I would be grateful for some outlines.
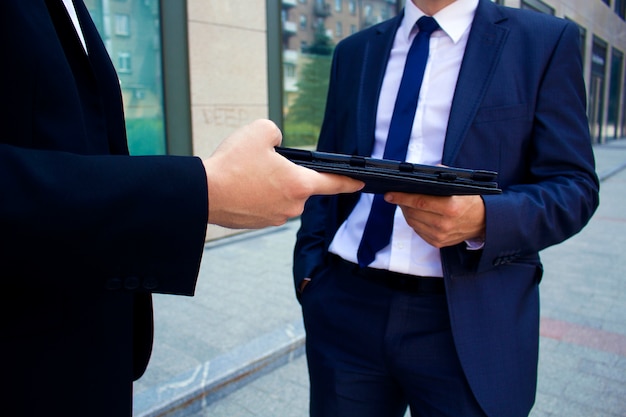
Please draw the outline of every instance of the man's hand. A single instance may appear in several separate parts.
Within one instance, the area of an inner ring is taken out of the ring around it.
[[[301,215],[306,201],[311,195],[349,193],[360,190],[364,183],[342,176],[320,173],[298,166],[275,152],[274,147],[280,145],[282,138],[280,130],[269,120],[258,120],[237,130],[221,143],[212,156],[204,161],[208,184],[209,206],[209,223],[231,228],[257,228],[284,224],[289,218]]]
[[[394,193],[387,193],[384,198],[388,202],[399,205],[407,222],[421,238],[433,246],[439,248],[450,246],[472,239],[484,239],[485,229],[485,209],[483,199],[479,196],[454,196],[448,197],[430,196],[418,194]]]

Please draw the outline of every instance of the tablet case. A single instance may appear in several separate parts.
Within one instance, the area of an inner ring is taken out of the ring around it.
[[[381,194],[392,191],[433,195],[439,196],[501,194],[496,181],[497,173],[492,171],[455,168],[440,166],[424,165],[380,159],[290,148],[276,147],[277,152],[297,164],[321,172],[345,175],[362,181],[366,184],[362,192]]]

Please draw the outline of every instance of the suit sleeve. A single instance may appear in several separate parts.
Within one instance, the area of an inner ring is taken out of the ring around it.
[[[64,152],[26,149],[0,144],[0,258],[3,285],[24,290],[68,287],[74,290],[95,291],[103,289],[189,294],[193,293],[204,243],[208,211],[206,175],[201,160],[191,157],[81,156]]]
[[[503,167],[505,174],[502,179],[505,192],[500,196],[485,196],[486,216],[486,242],[479,268],[484,270],[505,263],[513,262],[520,257],[532,255],[550,246],[561,242],[579,232],[592,216],[599,203],[599,183],[596,175],[586,112],[586,98],[578,38],[578,30],[574,24],[569,23],[564,26],[543,71],[540,84],[537,90],[529,143],[524,153],[508,157],[521,158],[526,167],[523,176],[509,176]]]
[[[89,46],[89,56],[85,57],[81,46],[61,38],[44,2],[9,1],[0,3],[0,50],[2,56],[11,56],[11,65],[0,65],[1,86],[0,142],[0,284],[16,291],[45,291],[52,289],[70,294],[114,290],[189,294],[193,293],[204,242],[208,211],[206,175],[200,159],[167,156],[151,157],[110,156],[127,152],[120,83],[105,49],[91,21],[85,20],[82,27]]]

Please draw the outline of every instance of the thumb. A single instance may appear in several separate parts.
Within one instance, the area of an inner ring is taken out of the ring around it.
[[[315,175],[315,183],[312,195],[331,195],[345,193],[353,193],[362,189],[366,185],[361,181],[353,179],[346,176],[324,173],[320,173],[313,171]]]

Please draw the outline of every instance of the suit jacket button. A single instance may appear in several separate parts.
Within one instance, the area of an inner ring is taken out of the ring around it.
[[[135,277],[129,277],[125,279],[124,284],[124,288],[128,290],[136,290],[139,286],[140,285],[139,278]]]
[[[158,287],[159,283],[158,279],[154,277],[149,277],[144,279],[143,283],[143,287],[147,290],[154,290]]]
[[[118,278],[111,278],[106,281],[106,289],[109,290],[118,290],[122,288],[122,280]]]

